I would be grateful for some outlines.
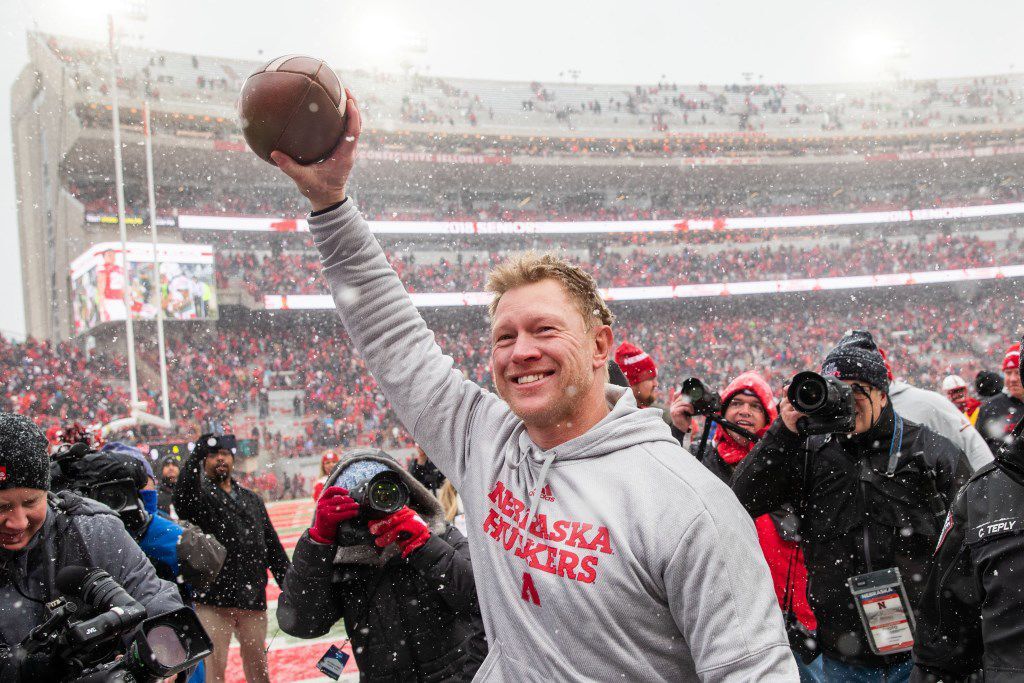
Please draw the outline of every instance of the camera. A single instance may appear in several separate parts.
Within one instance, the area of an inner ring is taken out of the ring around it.
[[[838,433],[845,434],[854,432],[856,421],[855,403],[852,388],[835,377],[821,375],[812,371],[806,371],[797,374],[790,383],[787,392],[788,399],[795,409],[805,415],[798,420],[798,431],[801,436]]]
[[[390,469],[385,469],[359,481],[349,492],[349,496],[360,505],[359,515],[354,519],[345,521],[338,526],[337,541],[339,546],[373,545],[373,537],[367,527],[367,521],[384,518],[406,506],[410,498],[410,490],[400,474]]]
[[[409,500],[410,492],[407,485],[395,471],[384,471],[361,483],[349,493],[350,497],[360,505],[360,517],[364,519],[381,519],[397,511],[406,506]]]
[[[154,683],[185,670],[212,653],[212,643],[192,610],[184,608],[146,619],[146,609],[106,572],[97,568],[70,566],[58,571],[56,584],[63,596],[46,604],[49,617],[30,632],[20,646],[27,653],[48,652],[64,666],[63,681],[76,683]],[[118,657],[121,638],[138,627],[139,632],[122,657]]]
[[[711,389],[696,377],[686,378],[680,388],[680,393],[689,397],[695,415],[702,415],[706,416],[721,413],[722,407],[722,401],[719,393]]]

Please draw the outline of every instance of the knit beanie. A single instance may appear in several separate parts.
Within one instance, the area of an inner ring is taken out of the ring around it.
[[[889,376],[885,361],[869,332],[858,330],[848,331],[837,345],[826,357],[822,365],[822,374],[844,380],[855,380],[864,382],[888,394],[889,387]]]
[[[0,412],[0,490],[23,488],[49,490],[50,482],[50,463],[48,453],[48,443],[44,434],[29,418],[14,413]]]
[[[636,346],[625,341],[615,352],[615,359],[631,386],[652,378],[657,378],[657,369],[651,357]]]
[[[1002,369],[1004,372],[1009,369],[1019,369],[1020,365],[1021,346],[1019,343],[1015,343],[1007,350],[1002,363]]]
[[[975,387],[979,396],[983,398],[987,398],[995,395],[1002,391],[1004,384],[1004,380],[998,373],[991,371],[979,371],[975,379]]]

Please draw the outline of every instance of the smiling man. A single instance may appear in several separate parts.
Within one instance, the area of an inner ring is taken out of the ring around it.
[[[727,488],[678,446],[658,411],[639,409],[630,390],[607,385],[607,364],[613,349],[612,317],[589,273],[552,256],[525,255],[498,267],[490,276],[491,367],[498,396],[465,379],[441,351],[344,187],[353,164],[359,129],[359,111],[349,98],[347,137],[322,165],[301,166],[277,151],[272,158],[312,202],[310,225],[342,322],[403,423],[462,495],[490,654],[476,676],[485,681],[615,680],[791,681],[797,673],[752,523]]]

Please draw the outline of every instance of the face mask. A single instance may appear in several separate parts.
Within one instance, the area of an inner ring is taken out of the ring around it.
[[[149,514],[154,515],[158,513],[158,492],[155,490],[140,490],[139,494],[143,502],[144,508]]]

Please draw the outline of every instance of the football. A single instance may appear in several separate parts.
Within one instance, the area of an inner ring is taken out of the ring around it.
[[[339,142],[345,127],[345,92],[338,77],[324,60],[308,56],[288,55],[272,60],[250,75],[243,83],[237,105],[238,119],[244,137],[250,149],[267,162],[274,164],[269,154],[275,149],[284,152],[301,164],[311,164],[324,160]]]

